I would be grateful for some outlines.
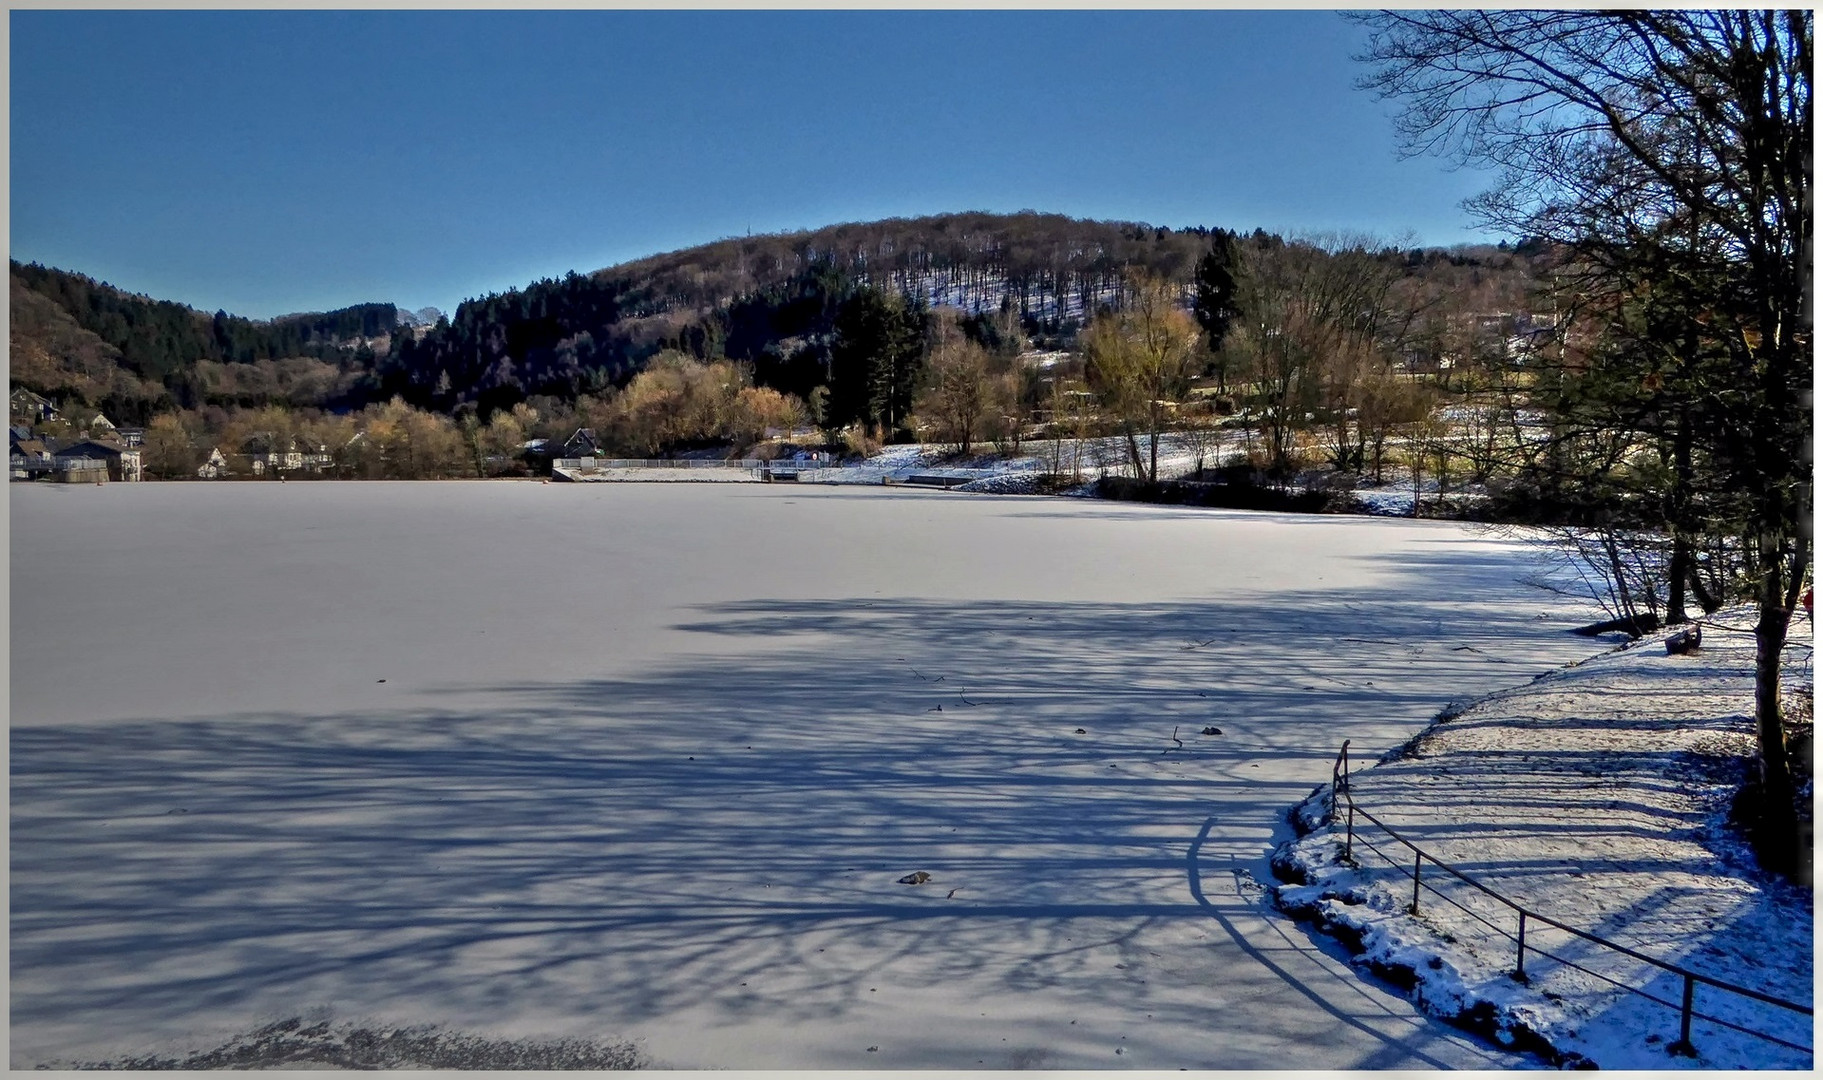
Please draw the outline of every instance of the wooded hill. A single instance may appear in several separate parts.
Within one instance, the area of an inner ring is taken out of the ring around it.
[[[95,406],[123,423],[144,424],[152,414],[173,407],[194,408],[206,403],[238,405],[281,404],[320,406],[346,395],[374,362],[376,345],[384,350],[399,319],[391,303],[364,304],[329,312],[290,315],[260,322],[217,311],[213,316],[181,304],[126,292],[81,274],[13,261],[10,267],[10,381],[58,400]]]
[[[1211,229],[1076,220],[1058,214],[964,213],[833,226],[799,233],[732,238],[466,301],[432,327],[405,327],[394,304],[378,303],[260,322],[127,293],[82,275],[13,262],[12,381],[58,399],[72,397],[132,424],[172,407],[290,405],[346,410],[399,396],[414,406],[449,413],[471,408],[483,417],[541,394],[567,402],[629,381],[659,350],[670,347],[703,360],[725,357],[752,365],[756,382],[805,397],[829,380],[842,306],[863,290],[903,296],[916,308],[953,307],[975,316],[970,332],[991,348],[1028,334],[1041,346],[1066,347],[1097,307],[1123,307],[1132,271],[1186,284],[1211,243]],[[1453,267],[1491,276],[1524,284],[1513,257],[1490,248],[1477,253],[1385,252],[1426,275]],[[1279,242],[1256,230],[1253,243]]]

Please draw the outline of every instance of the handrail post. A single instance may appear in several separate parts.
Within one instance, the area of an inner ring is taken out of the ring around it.
[[[1519,921],[1517,941],[1517,958],[1514,979],[1524,984],[1527,980],[1524,968],[1525,941],[1526,935],[1526,912],[1523,908],[1519,910]]]
[[[1417,851],[1414,864],[1414,881],[1413,900],[1409,910],[1411,914],[1416,915],[1419,911],[1419,892],[1421,881],[1421,869],[1423,857],[1422,851]]]
[[[1347,785],[1347,752],[1350,741],[1345,739],[1339,752],[1338,758],[1332,766],[1332,780],[1328,821],[1333,824],[1336,812],[1338,798]]]
[[[1352,844],[1354,828],[1354,807],[1351,798],[1347,808],[1347,827],[1344,851],[1344,860],[1352,864]]]
[[[1680,1038],[1667,1049],[1671,1054],[1696,1058],[1696,1051],[1690,1039],[1695,979],[1693,975],[1685,973],[1684,980],[1680,1020]]]

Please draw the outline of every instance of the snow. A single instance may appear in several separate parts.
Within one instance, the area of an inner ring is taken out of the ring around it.
[[[1725,818],[1752,746],[1753,638],[1751,610],[1718,613],[1695,656],[1669,656],[1658,638],[1488,697],[1428,731],[1393,759],[1352,774],[1354,801],[1419,847],[1527,908],[1673,965],[1809,1006],[1813,996],[1812,902],[1809,890],[1764,880]],[[1340,862],[1343,832],[1332,824],[1286,846],[1277,860],[1308,883],[1279,887],[1279,902],[1362,941],[1362,965],[1407,969],[1418,979],[1416,998],[1439,1017],[1463,1013],[1481,1003],[1508,1036],[1529,1031],[1567,1056],[1585,1058],[1604,1068],[1810,1068],[1811,1056],[1697,1020],[1692,1029],[1695,1059],[1666,1053],[1679,1036],[1680,977],[1534,922],[1528,928],[1525,986],[1514,980],[1516,914],[1434,869],[1424,876],[1469,912],[1423,894],[1417,919],[1405,911],[1412,895],[1409,852],[1358,817],[1355,832],[1401,860],[1401,870],[1357,841],[1355,868]],[[1803,1045],[1811,1044],[1811,1018],[1699,984],[1695,1009]],[[1801,623],[1788,656],[1790,678],[1809,683],[1809,629]],[[1674,1003],[1668,1008],[1538,954],[1539,948],[1572,960],[1615,981]],[[1327,805],[1319,798],[1303,807],[1306,816]]]
[[[485,1039],[628,1040],[661,1065],[742,1068],[1261,1068],[1504,1067],[1520,1060],[1425,1016],[1264,901],[1261,886],[1288,807],[1325,777],[1342,738],[1368,759],[1403,742],[1450,697],[1488,692],[1586,655],[1590,643],[1564,633],[1596,613],[1515,582],[1532,571],[1521,547],[1442,522],[1264,514],[872,488],[498,482],[14,486],[11,490],[11,1060],[15,1067],[206,1050],[290,1016],[366,1026],[428,1025]]]
[[[955,443],[912,443],[887,446],[863,459],[836,463],[828,468],[805,468],[800,461],[781,462],[792,467],[799,483],[870,485],[907,482],[912,475],[942,475],[958,481],[956,489],[993,494],[1030,494],[1037,488],[1032,474],[1049,471],[1054,454],[1065,472],[1078,472],[1090,481],[1102,475],[1135,475],[1125,437],[1105,436],[1065,441],[1059,447],[1043,439],[1027,439],[1018,450],[1004,454],[991,443],[974,443],[973,453],[964,455]],[[593,463],[581,466],[558,466],[563,479],[583,482],[755,483],[763,480],[757,470],[745,468],[610,467]],[[1200,462],[1211,466],[1239,461],[1245,456],[1240,435],[1224,432],[1219,448],[1212,437],[1201,454],[1192,439],[1180,432],[1162,433],[1158,453],[1158,476],[1165,480],[1193,472]],[[1142,453],[1150,454],[1146,439],[1140,439]],[[1409,492],[1403,504],[1409,514]]]
[[[1412,513],[1414,495],[1410,486],[1387,485],[1375,488],[1357,488],[1350,494],[1365,513],[1386,516],[1410,517]]]
[[[586,467],[577,469],[563,469],[566,479],[577,482],[658,482],[681,483],[758,483],[763,481],[758,471],[736,468],[620,468]]]

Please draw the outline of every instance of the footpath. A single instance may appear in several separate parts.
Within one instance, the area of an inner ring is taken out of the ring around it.
[[[1696,982],[1688,1045],[1680,1041],[1686,978],[1533,920],[1526,928],[1523,978],[1516,978],[1518,916],[1512,909],[1423,860],[1415,915],[1412,852],[1360,814],[1366,811],[1428,854],[1528,910],[1685,970],[1810,1008],[1814,976],[1812,891],[1762,874],[1727,814],[1751,754],[1754,643],[1750,610],[1717,612],[1694,655],[1668,655],[1659,635],[1445,713],[1431,728],[1378,764],[1355,763],[1349,786],[1358,813],[1349,844],[1346,798],[1332,818],[1327,784],[1293,812],[1300,836],[1275,852],[1276,903],[1354,948],[1356,964],[1404,987],[1424,1010],[1561,1065],[1621,1069],[1722,1068],[1809,1069],[1813,1063],[1813,1017]],[[1799,615],[1785,659],[1787,693],[1812,686],[1812,626]],[[1726,1025],[1797,1044],[1795,1049]]]

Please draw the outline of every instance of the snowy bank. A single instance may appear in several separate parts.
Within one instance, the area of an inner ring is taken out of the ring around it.
[[[1753,637],[1720,627],[1750,625],[1750,612],[1719,614],[1696,655],[1670,656],[1658,638],[1603,655],[1446,714],[1425,733],[1349,782],[1355,803],[1427,853],[1526,908],[1668,964],[1807,1006],[1813,1001],[1811,890],[1767,880],[1726,818],[1752,748]],[[1413,854],[1380,829],[1357,817],[1351,860],[1344,856],[1346,824],[1328,818],[1327,784],[1293,813],[1302,838],[1283,844],[1273,859],[1280,908],[1316,923],[1359,951],[1355,963],[1408,987],[1421,1008],[1570,1064],[1591,1063],[1604,1068],[1810,1068],[1813,1055],[1697,1019],[1690,1031],[1695,1057],[1669,1052],[1679,1038],[1682,977],[1534,921],[1528,929],[1523,983],[1515,978],[1515,912],[1427,864],[1418,915],[1411,915]],[[1811,1046],[1812,1018],[1698,983],[1694,1011],[1802,1046]],[[1809,683],[1809,629],[1800,623],[1787,658],[1789,679]]]

